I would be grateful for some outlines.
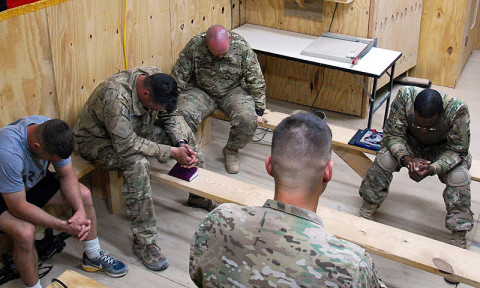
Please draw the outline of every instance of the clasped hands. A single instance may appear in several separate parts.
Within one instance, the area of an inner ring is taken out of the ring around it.
[[[171,157],[175,159],[178,163],[180,163],[183,168],[191,168],[195,166],[198,161],[197,154],[196,152],[192,150],[190,146],[187,144],[181,144],[180,147],[172,147],[171,150]]]
[[[431,162],[427,160],[420,158],[414,158],[407,156],[404,159],[406,166],[408,169],[409,177],[413,180],[417,182],[419,182],[428,176],[433,175],[434,171],[434,167],[430,166]]]
[[[68,220],[67,219],[65,232],[69,234],[74,236],[78,241],[82,241],[85,240],[89,233],[91,228],[91,221],[88,219],[86,219],[86,215],[85,213],[80,211],[76,211],[73,216],[69,219]]]

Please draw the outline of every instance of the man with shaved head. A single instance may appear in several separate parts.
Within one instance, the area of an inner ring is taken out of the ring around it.
[[[222,25],[213,25],[207,31],[194,36],[180,53],[171,73],[172,77],[176,80],[181,91],[178,102],[178,110],[195,134],[201,121],[212,113],[218,108],[224,112],[231,120],[231,128],[228,141],[223,150],[225,161],[225,167],[228,173],[234,174],[239,172],[240,168],[239,161],[239,151],[253,138],[257,125],[257,121],[260,121],[265,109],[265,81],[257,59],[256,55],[245,40],[239,35],[233,32],[228,32]]]
[[[359,192],[363,200],[359,215],[367,219],[373,220],[377,210],[388,194],[390,184],[393,178],[393,173],[398,171],[403,167],[407,168],[411,179],[418,182],[429,176],[437,175],[440,181],[446,185],[443,193],[443,197],[447,212],[445,219],[445,225],[452,233],[451,243],[462,248],[467,248],[466,233],[472,229],[474,224],[473,214],[471,210],[470,176],[471,156],[469,152],[470,136],[470,118],[467,105],[460,100],[432,89],[427,89],[420,91],[414,87],[402,87],[392,104],[391,111],[385,126],[382,147],[368,171],[362,182]]]
[[[332,178],[331,143],[332,135],[327,123],[312,114],[297,114],[284,119],[276,128],[273,135],[271,154],[265,161],[267,173],[274,177],[275,185],[274,200],[268,199],[262,207],[246,207],[231,203],[223,204],[207,215],[198,228],[192,241],[190,259],[190,275],[197,287],[285,287],[386,287],[377,277],[373,262],[365,250],[355,244],[338,239],[324,228],[321,219],[316,213],[319,198]]]

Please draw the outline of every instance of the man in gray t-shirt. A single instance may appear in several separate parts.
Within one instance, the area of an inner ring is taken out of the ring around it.
[[[55,119],[51,120],[44,116],[35,115],[22,118],[0,129],[0,231],[6,233],[13,242],[13,258],[22,279],[26,287],[41,287],[38,277],[38,258],[34,245],[35,239],[36,225],[52,228],[72,235],[83,243],[85,250],[82,261],[82,268],[87,271],[104,271],[108,276],[117,277],[125,275],[128,270],[125,264],[115,259],[106,252],[101,250],[97,234],[96,216],[92,202],[90,190],[79,183],[71,163],[70,156],[73,150],[73,132],[70,126],[62,120]],[[71,207],[74,215],[66,221],[56,218],[40,208],[48,204],[56,204]],[[48,171],[48,167],[51,162],[56,173]]]

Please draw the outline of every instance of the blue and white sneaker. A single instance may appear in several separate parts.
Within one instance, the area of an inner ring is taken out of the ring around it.
[[[81,266],[84,271],[90,272],[101,271],[105,272],[108,276],[113,277],[120,277],[126,275],[128,271],[128,268],[122,261],[114,259],[107,251],[101,250],[100,255],[96,260],[92,260],[87,257],[85,253],[83,253],[83,258]]]

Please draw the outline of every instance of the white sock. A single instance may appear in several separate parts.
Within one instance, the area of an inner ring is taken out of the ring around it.
[[[38,282],[33,286],[24,286],[27,288],[42,288],[41,283],[40,285],[40,280],[38,280]]]
[[[87,256],[90,260],[98,259],[96,258],[100,257],[100,246],[98,237],[94,239],[87,241],[83,241],[83,245]]]

